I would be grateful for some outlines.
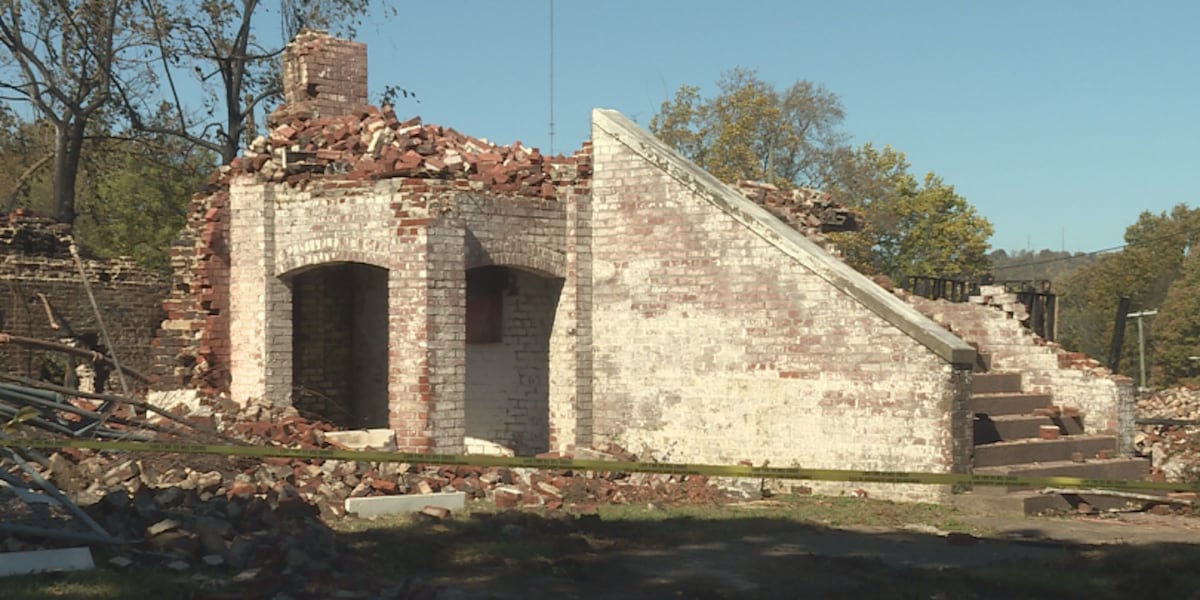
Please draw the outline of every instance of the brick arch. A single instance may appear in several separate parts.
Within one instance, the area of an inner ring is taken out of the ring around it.
[[[503,266],[523,269],[546,277],[566,278],[566,259],[563,253],[526,242],[507,240],[490,243],[468,236],[464,266],[466,270],[487,266]]]
[[[343,263],[357,263],[386,269],[390,268],[387,255],[366,251],[341,249],[331,246],[317,249],[304,249],[286,250],[281,253],[281,258],[277,260],[275,272],[282,278],[292,277],[310,269],[327,265]]]

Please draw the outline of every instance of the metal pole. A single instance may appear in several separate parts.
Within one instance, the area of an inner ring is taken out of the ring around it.
[[[1126,317],[1137,318],[1139,343],[1140,386],[1139,391],[1146,391],[1145,343],[1144,329],[1143,324],[1143,318],[1147,316],[1153,316],[1157,314],[1157,310],[1147,310],[1128,314]]]
[[[1123,346],[1126,318],[1127,312],[1130,306],[1130,298],[1126,297],[1119,298],[1108,363],[1108,369],[1114,373],[1118,372],[1119,365]]]
[[[1144,391],[1146,387],[1145,353],[1145,345],[1143,321],[1140,315],[1137,321],[1138,328],[1139,348],[1140,385],[1140,391]]]

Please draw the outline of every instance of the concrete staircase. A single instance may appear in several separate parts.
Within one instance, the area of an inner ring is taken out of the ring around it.
[[[986,372],[974,374],[971,401],[974,414],[974,440],[973,471],[978,474],[1028,476],[1071,476],[1106,479],[1140,479],[1148,476],[1149,463],[1146,459],[1116,457],[1116,436],[1085,434],[1084,415],[1068,407],[1055,406],[1051,395],[1022,392],[1021,373]],[[1126,501],[1118,498],[1081,494],[1041,494],[1040,490],[1026,487],[981,486],[955,497],[956,503],[964,509],[1004,516],[1037,514],[1041,512],[1084,509],[1084,503],[1096,510],[1124,506]]]

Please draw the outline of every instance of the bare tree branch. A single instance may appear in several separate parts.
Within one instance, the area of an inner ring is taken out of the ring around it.
[[[51,162],[55,156],[52,152],[44,155],[24,170],[16,179],[13,184],[12,188],[6,196],[5,204],[7,213],[13,211],[21,191],[29,180],[42,168]]]

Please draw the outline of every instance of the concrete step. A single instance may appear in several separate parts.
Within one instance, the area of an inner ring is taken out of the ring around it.
[[[1031,477],[1051,477],[1058,476],[1094,479],[1129,480],[1144,480],[1149,476],[1150,464],[1148,459],[1131,457],[1119,457],[1107,459],[1099,459],[1091,458],[1082,463],[1070,461],[1055,461],[1026,464],[974,468],[974,473],[979,475]],[[1009,492],[1040,489],[1041,486],[979,486],[974,489],[974,493],[982,495],[1001,495]]]
[[[1044,494],[1034,491],[1015,492],[1001,495],[985,495],[974,491],[955,495],[953,501],[956,508],[963,511],[1000,517],[1012,518],[1069,512],[1077,512],[1084,508],[1101,511],[1127,509],[1139,510],[1149,504],[1145,501],[1097,495],[1083,494]],[[1085,502],[1089,507],[1080,507]]]
[[[1021,372],[990,372],[988,373],[976,373],[972,375],[971,393],[1005,393],[1018,392],[1022,391]]]
[[[977,468],[1043,462],[1070,461],[1073,453],[1080,453],[1084,459],[1094,458],[1099,450],[1107,450],[1115,455],[1116,437],[1107,435],[1074,435],[1052,440],[1030,439],[1026,440],[1004,441],[976,446],[974,450],[973,466]]]
[[[998,415],[976,414],[974,421],[974,441],[976,445],[1021,439],[1035,439],[1040,437],[1040,427],[1050,425],[1057,426],[1061,435],[1078,435],[1083,433],[1083,417],[1065,417],[1059,418],[1034,415]]]
[[[1002,393],[973,393],[970,399],[971,410],[978,414],[982,413],[990,416],[1007,415],[1028,415],[1033,413],[1034,409],[1052,407],[1052,397],[1047,394],[1012,392]]]

